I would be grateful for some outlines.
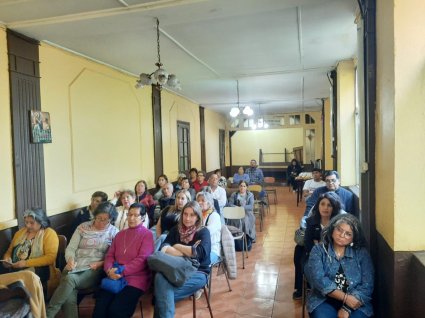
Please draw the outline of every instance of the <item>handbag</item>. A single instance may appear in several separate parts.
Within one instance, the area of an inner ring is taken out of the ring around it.
[[[295,231],[294,240],[297,245],[304,246],[305,229],[301,228],[299,228]]]
[[[192,275],[196,272],[199,266],[199,262],[195,259],[187,257],[175,256],[167,254],[161,251],[157,251],[148,257],[148,265],[150,269],[156,272],[163,274],[170,283],[177,287],[183,286],[186,280]]]
[[[101,288],[115,294],[119,293],[128,283],[124,277],[119,278],[121,279],[114,280],[107,277],[102,279],[101,284]],[[117,274],[121,274],[124,270],[125,267],[122,265],[120,265],[116,262],[114,262],[113,267],[118,269],[114,272]]]

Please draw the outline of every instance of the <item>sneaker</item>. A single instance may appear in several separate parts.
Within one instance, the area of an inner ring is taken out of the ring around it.
[[[204,290],[200,289],[196,291],[194,295],[196,300],[199,300],[201,297],[203,293],[203,291]]]
[[[294,291],[292,296],[293,300],[298,300],[302,299],[302,291],[300,290],[296,290]]]

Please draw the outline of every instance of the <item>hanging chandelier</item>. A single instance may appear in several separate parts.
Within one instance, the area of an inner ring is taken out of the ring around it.
[[[158,61],[154,64],[157,66],[157,70],[149,74],[147,73],[141,73],[136,83],[136,88],[141,88],[144,86],[153,84],[157,87],[160,91],[164,85],[168,86],[175,89],[180,90],[181,88],[179,79],[177,78],[175,74],[170,74],[163,68],[163,64],[161,63],[160,48],[160,43],[159,34],[160,36],[159,27],[159,20],[160,19],[156,18],[156,24],[157,46],[157,57]]]
[[[240,105],[239,94],[239,83],[237,79],[237,107],[232,107],[232,108],[229,113],[231,117],[236,117],[240,114],[243,114],[247,116],[251,116],[253,115],[253,111],[251,107],[249,106],[245,106],[243,109]]]

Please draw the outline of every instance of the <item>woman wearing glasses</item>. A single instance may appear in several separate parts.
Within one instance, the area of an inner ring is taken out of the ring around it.
[[[113,242],[106,256],[103,268],[109,278],[113,280],[124,278],[128,284],[119,292],[115,294],[102,288],[96,300],[93,317],[105,318],[106,317],[132,317],[137,305],[138,300],[149,288],[151,284],[151,272],[147,264],[147,259],[153,252],[153,236],[152,232],[142,225],[146,215],[145,205],[138,203],[133,203],[130,207],[127,216],[128,224],[128,228],[119,232]],[[118,268],[114,266],[115,262],[125,267],[121,274],[117,273]]]
[[[104,202],[99,205],[93,213],[94,217],[92,221],[85,222],[79,225],[73,234],[69,244],[65,252],[65,258],[67,263],[63,271],[60,283],[53,295],[47,308],[47,317],[51,318],[55,317],[59,310],[63,307],[64,316],[68,318],[78,317],[77,299],[78,289],[90,288],[98,284],[102,273],[104,256],[118,231],[116,227],[110,224],[112,216],[116,214],[115,206],[109,202]]]
[[[370,256],[365,247],[365,240],[359,220],[351,214],[339,214],[332,219],[322,233],[322,242],[312,248],[308,261],[305,267],[305,274],[312,289],[307,301],[307,308],[312,318],[324,317],[329,318],[348,318],[371,317],[373,313],[371,300],[374,284],[374,271]]]

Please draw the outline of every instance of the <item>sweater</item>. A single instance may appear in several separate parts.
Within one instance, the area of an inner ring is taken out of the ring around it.
[[[142,225],[144,224],[140,224],[133,228],[128,228],[119,232],[116,236],[105,258],[104,269],[106,272],[112,267],[115,260],[121,265],[125,266],[122,275],[127,281],[129,285],[142,290],[146,292],[151,285],[152,275],[147,263],[147,258],[153,253],[154,249],[153,237],[152,232]]]

